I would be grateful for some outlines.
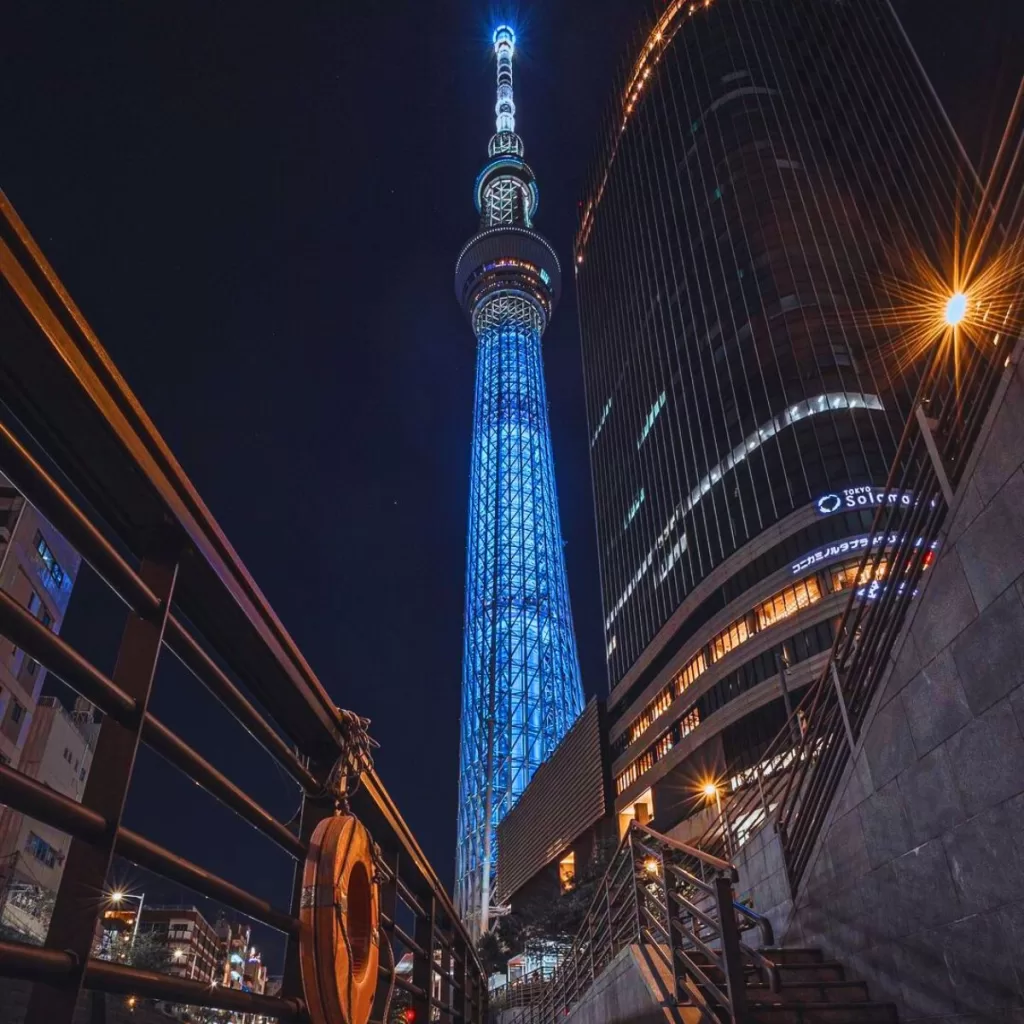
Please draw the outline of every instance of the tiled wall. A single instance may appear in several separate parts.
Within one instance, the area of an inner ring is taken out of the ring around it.
[[[903,1020],[929,1017],[1024,1021],[1024,375],[1019,364],[971,475],[903,643],[802,884],[793,910],[784,876],[772,870],[771,854],[778,841],[767,831],[745,855],[741,888],[752,889],[757,909],[771,912],[786,943],[821,946],[870,983],[873,998],[896,1001]]]

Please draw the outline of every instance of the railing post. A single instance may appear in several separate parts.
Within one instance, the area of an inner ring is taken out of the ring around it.
[[[422,954],[414,952],[412,979],[414,985],[421,989],[422,995],[413,995],[412,1002],[417,1021],[427,1024],[432,1018],[431,1009],[434,969],[434,937],[436,921],[436,906],[434,897],[432,893],[424,906],[424,914],[416,916],[413,939],[422,950]]]
[[[643,928],[643,921],[640,900],[635,847],[631,833],[629,840],[630,875],[631,883],[629,887],[633,895],[635,928],[636,940],[639,944],[642,940]],[[619,951],[613,949],[613,955]]]
[[[397,851],[387,851],[380,854],[380,862],[388,874],[379,881],[379,911],[382,917],[387,917],[392,926],[395,922],[398,902],[398,884],[399,855]],[[379,984],[377,989],[370,1019],[389,1024],[385,1016],[385,1006],[393,981],[393,976],[387,979],[387,984]],[[396,965],[394,961],[394,946],[390,927],[386,928],[382,924],[380,928],[380,960],[382,964],[386,962],[393,975]],[[384,949],[385,942],[391,951],[390,956],[386,955]]]
[[[740,935],[734,908],[734,895],[732,881],[728,876],[718,874],[714,881],[717,913],[722,941],[722,955],[725,971],[728,995],[732,1009],[732,1024],[746,1024],[747,1016],[745,972],[740,945]]]
[[[161,602],[156,612],[149,618],[130,611],[121,641],[111,680],[137,703],[137,717],[130,728],[119,724],[109,716],[103,719],[82,802],[84,806],[99,813],[110,825],[104,842],[93,844],[72,838],[47,935],[46,948],[69,952],[78,959],[74,974],[59,986],[35,983],[25,1017],[25,1024],[71,1024],[103,904],[102,898],[131,778],[177,576],[178,538],[165,536],[141,564],[139,575]]]
[[[684,990],[684,980],[680,973],[675,944],[676,938],[675,928],[679,915],[679,909],[674,900],[664,853],[664,849],[659,849],[659,857],[666,911],[666,927],[668,943],[668,953],[672,967],[673,981],[673,1000],[678,1003]]]
[[[588,939],[590,966],[590,973],[592,982],[596,977],[596,972],[594,948],[594,931],[592,915],[589,910],[587,916]]]

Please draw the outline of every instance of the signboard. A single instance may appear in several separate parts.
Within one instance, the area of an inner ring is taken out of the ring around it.
[[[866,486],[850,488],[820,496],[815,503],[816,512],[824,517],[838,512],[889,505],[898,505],[909,508],[915,503],[913,493],[909,491],[893,491],[887,493],[885,487]]]
[[[863,551],[868,548],[891,547],[899,543],[902,538],[898,533],[880,533],[875,535],[862,534],[829,544],[807,554],[791,566],[792,575],[799,575],[816,564]],[[919,537],[914,547],[920,547],[924,539]],[[938,547],[938,540],[931,544],[932,551]]]

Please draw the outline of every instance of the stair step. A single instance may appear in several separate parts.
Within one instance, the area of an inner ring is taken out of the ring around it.
[[[820,964],[825,962],[824,955],[820,949],[814,948],[787,947],[783,948],[775,947],[767,947],[759,950],[765,957],[779,964]]]
[[[783,985],[818,984],[824,982],[841,982],[845,980],[845,969],[839,961],[825,961],[809,964],[779,962],[775,959]],[[760,977],[761,970],[758,966],[747,963],[746,968],[748,976]]]
[[[898,1024],[898,1017],[895,1005],[890,1003],[864,1002],[796,1002],[792,1003],[759,1001],[749,1003],[751,1017],[760,1024]]]
[[[781,991],[774,994],[766,983],[747,984],[748,998],[759,1003],[797,1002],[806,1003],[865,1003],[869,1001],[867,984],[857,981],[825,981],[793,982],[783,974]]]

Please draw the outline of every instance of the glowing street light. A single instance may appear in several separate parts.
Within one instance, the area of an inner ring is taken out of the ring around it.
[[[115,906],[120,906],[126,899],[137,900],[139,904],[134,920],[131,936],[131,947],[133,950],[137,936],[144,902],[145,894],[138,895],[127,893],[123,890],[117,889],[108,894],[108,901]]]
[[[648,875],[654,876],[658,874],[659,866],[657,860],[653,857],[648,857],[644,863],[644,869]]]
[[[947,325],[954,327],[960,324],[966,316],[968,303],[967,297],[965,293],[961,291],[957,291],[950,296],[945,307],[945,321]]]
[[[716,803],[718,815],[722,820],[725,837],[727,855],[731,859],[733,855],[732,850],[731,831],[727,815],[724,813],[721,798],[721,790],[718,784],[713,780],[709,780],[701,786],[701,791],[709,803],[713,799]]]

